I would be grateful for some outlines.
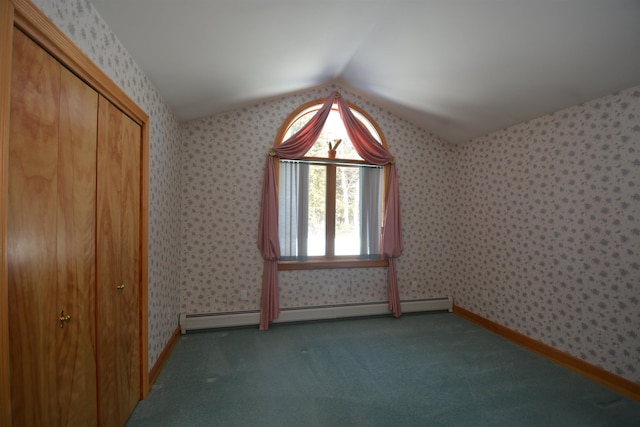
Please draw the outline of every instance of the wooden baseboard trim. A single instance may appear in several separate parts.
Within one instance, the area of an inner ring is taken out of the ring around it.
[[[619,393],[636,401],[640,402],[640,385],[568,354],[494,322],[454,304],[453,312],[463,318],[481,326],[521,346],[554,362],[601,384]]]
[[[181,332],[179,326],[174,332],[167,343],[165,347],[154,364],[152,368],[149,373],[149,390],[151,390],[162,370],[172,351],[175,347],[178,342]]]

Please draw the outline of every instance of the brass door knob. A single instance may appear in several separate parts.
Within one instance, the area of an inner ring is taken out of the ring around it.
[[[120,291],[124,290],[125,286],[126,285],[122,284],[118,286],[116,286],[116,288],[119,292]]]
[[[69,315],[64,316],[64,311],[63,309],[60,313],[59,321],[60,323],[60,328],[64,328],[65,322],[70,322],[71,318],[71,316]]]

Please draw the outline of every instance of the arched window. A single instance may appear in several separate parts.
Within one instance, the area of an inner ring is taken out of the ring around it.
[[[260,330],[267,330],[270,324],[280,313],[278,297],[278,270],[310,268],[362,267],[367,266],[388,266],[388,285],[389,309],[396,318],[402,315],[401,311],[395,260],[403,251],[398,178],[396,161],[384,144],[381,132],[376,128],[380,141],[373,137],[361,120],[354,115],[353,108],[337,92],[333,92],[322,104],[312,118],[288,139],[283,141],[284,135],[303,109],[294,114],[282,125],[274,146],[270,149],[265,163],[263,187],[258,232],[258,247],[264,260],[260,318]],[[385,178],[377,171],[379,186],[366,184],[377,180],[365,178],[360,180],[358,187],[369,187],[373,191],[359,190],[359,200],[368,202],[371,208],[360,205],[359,223],[371,225],[372,233],[360,232],[359,243],[369,248],[354,255],[339,255],[341,248],[335,249],[340,242],[336,233],[337,222],[338,167],[356,167],[358,171],[375,169],[377,165],[385,167]],[[301,223],[308,221],[311,192],[311,183],[309,169],[314,164],[324,169],[324,191],[314,193],[324,194],[325,247],[322,255],[312,257],[309,253],[309,226]],[[335,148],[341,138],[329,134],[320,139],[321,133],[329,131],[324,126],[336,102],[337,109],[357,152],[366,161],[355,159],[341,159],[328,148]],[[290,247],[285,251],[292,260],[282,262],[281,237],[279,230],[281,226],[288,227],[292,236],[284,237],[285,244],[290,241]],[[327,156],[305,157],[318,141],[327,143]],[[375,211],[379,211],[384,198],[384,227],[379,219],[374,219]],[[284,204],[289,206],[289,213],[283,218],[278,210]],[[292,161],[293,167],[284,166],[285,160]],[[277,166],[281,166],[280,177],[277,179]],[[383,188],[389,190],[387,194],[380,197]],[[373,127],[374,121],[367,119]]]
[[[387,266],[387,261],[381,254],[382,219],[385,183],[385,167],[368,163],[358,154],[350,140],[335,103],[316,142],[302,159],[290,160],[280,159],[278,163],[279,207],[278,225],[281,256],[279,264],[279,270],[323,268]],[[279,145],[302,128],[323,105],[324,100],[316,100],[301,106],[291,113],[281,126],[274,145]],[[349,103],[350,110],[376,140],[387,149],[386,141],[377,124],[363,110]]]

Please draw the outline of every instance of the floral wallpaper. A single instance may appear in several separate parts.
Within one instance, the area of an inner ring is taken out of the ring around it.
[[[173,113],[156,89],[134,61],[90,3],[85,0],[34,0],[34,4],[45,14],[136,103],[150,116],[149,145],[149,289],[148,295],[149,307],[149,367],[152,367],[177,326],[179,312],[178,301],[179,261],[178,248],[175,242],[179,240],[180,218],[180,142],[181,132],[180,125]]]
[[[34,0],[35,4],[150,115],[149,282],[149,362],[152,366],[177,326],[179,312],[210,313],[258,309],[262,268],[256,241],[264,159],[280,124],[292,110],[306,101],[324,97],[337,88],[347,99],[365,109],[380,126],[398,163],[405,253],[398,260],[398,279],[402,300],[452,295],[455,303],[478,314],[633,381],[640,382],[640,162],[640,88],[633,88],[475,139],[464,145],[453,145],[381,109],[373,102],[343,87],[326,86],[262,102],[218,115],[180,124],[166,103],[87,0]],[[296,307],[386,300],[386,269],[340,269],[279,272],[281,307]]]
[[[548,115],[474,140],[456,149],[456,225],[454,234],[456,261],[454,292],[457,304],[498,323],[636,382],[640,382],[640,91],[638,87]]]

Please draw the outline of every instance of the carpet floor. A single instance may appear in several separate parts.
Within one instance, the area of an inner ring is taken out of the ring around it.
[[[452,313],[407,314],[400,318],[380,317],[293,324],[276,324],[266,333],[254,327],[190,333],[181,336],[147,399],[140,402],[127,423],[127,427],[150,426],[276,426],[280,427],[297,426],[529,426],[542,427],[640,426],[640,404],[510,342]]]

